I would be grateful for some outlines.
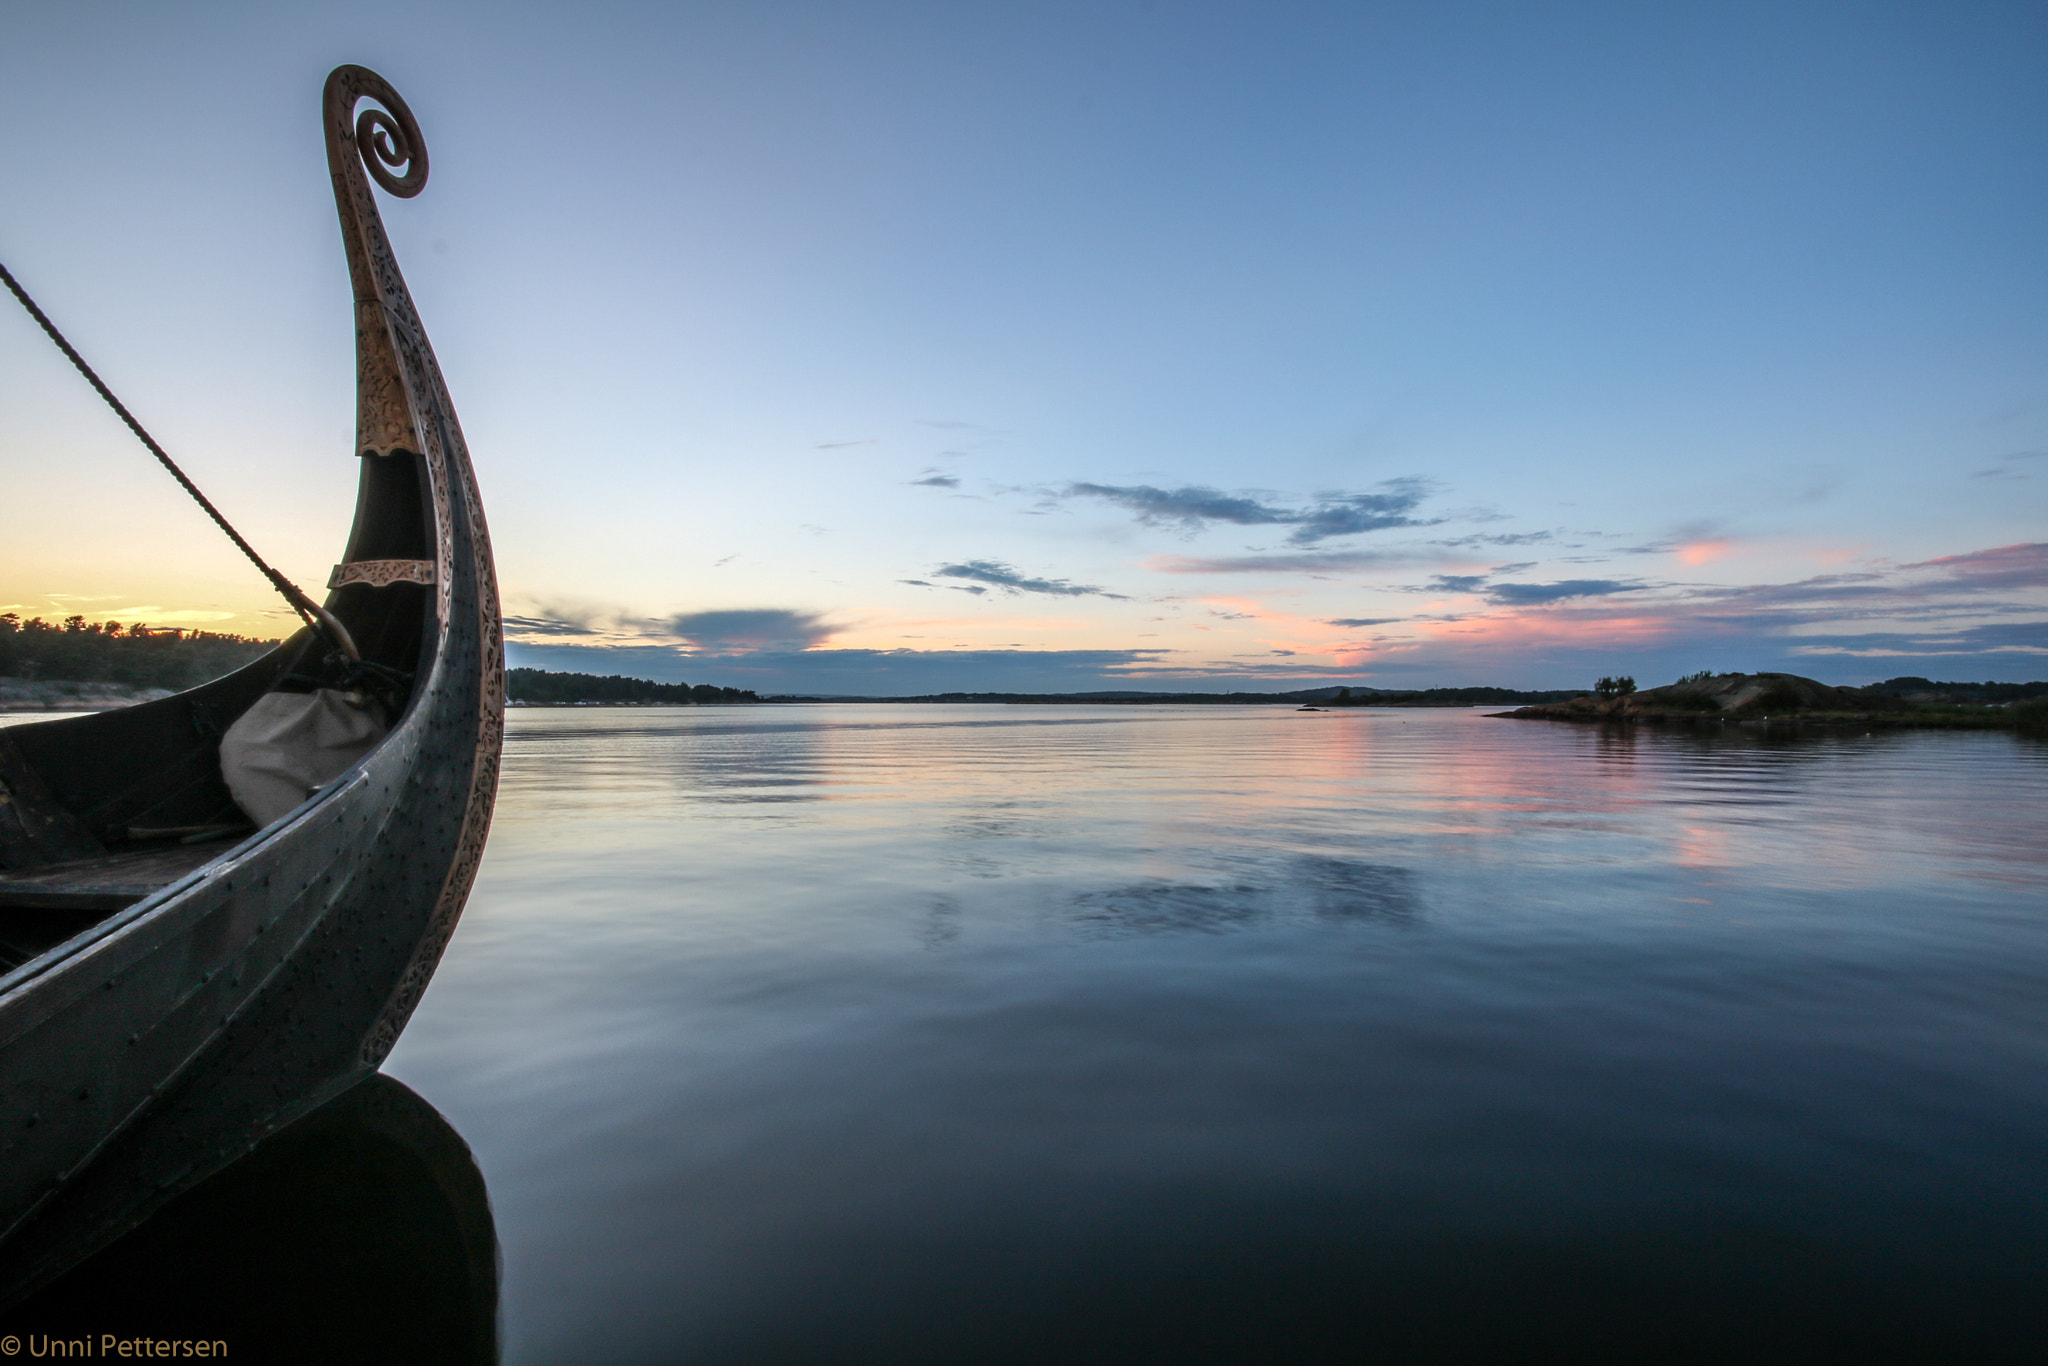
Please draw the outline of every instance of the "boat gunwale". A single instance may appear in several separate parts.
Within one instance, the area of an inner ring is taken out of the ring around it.
[[[40,1018],[24,1019],[38,1002],[59,1008],[77,994],[62,994],[57,974],[97,957],[97,948],[112,952],[111,940],[131,938],[145,925],[160,922],[192,904],[188,898],[206,884],[276,847],[279,841],[301,829],[331,803],[369,781],[369,764],[399,734],[396,730],[352,768],[329,783],[280,820],[253,833],[204,864],[120,910],[112,913],[0,977],[0,1048],[40,1024]]]
[[[436,627],[426,644],[433,654],[418,685],[411,690],[396,724],[349,768],[312,793],[300,805],[268,825],[253,831],[209,861],[120,909],[112,911],[74,935],[0,975],[0,1047],[24,1032],[10,1028],[9,1016],[21,1008],[20,992],[85,950],[141,920],[236,863],[241,862],[304,823],[313,812],[368,778],[369,767],[402,736],[424,724],[428,699],[444,668],[446,634]],[[186,691],[139,705],[160,706],[199,694],[240,673],[254,671],[287,660],[301,649],[297,635],[240,669]],[[46,725],[89,723],[126,708],[28,723],[24,730]]]

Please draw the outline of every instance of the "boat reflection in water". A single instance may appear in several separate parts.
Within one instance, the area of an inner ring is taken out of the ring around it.
[[[495,1233],[483,1179],[464,1141],[434,1108],[405,1086],[379,1073],[264,1141],[245,1157],[171,1202],[139,1227],[4,1314],[4,1333],[22,1338],[24,1356],[49,1342],[88,1340],[96,1358],[103,1338],[225,1342],[231,1359],[264,1361],[488,1363],[497,1359],[498,1260]]]

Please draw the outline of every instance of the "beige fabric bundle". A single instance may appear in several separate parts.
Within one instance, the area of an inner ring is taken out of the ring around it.
[[[388,733],[380,704],[359,695],[321,688],[309,693],[272,692],[261,697],[226,732],[219,747],[223,776],[236,802],[259,828],[278,820],[356,763]]]

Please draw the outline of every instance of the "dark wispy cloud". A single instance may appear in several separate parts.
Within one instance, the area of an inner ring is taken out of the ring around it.
[[[1937,569],[1946,576],[1942,586],[1972,592],[2048,586],[2048,543],[2023,543],[1905,565],[1905,569]]]
[[[1324,624],[1347,628],[1362,628],[1390,624],[1404,620],[1404,618],[1377,618],[1371,619],[1349,618],[1329,619]]]
[[[1553,541],[1556,534],[1548,530],[1523,533],[1505,534],[1475,534],[1433,543],[1448,547],[1470,547],[1485,546],[1505,547],[1545,543]]]
[[[1581,580],[1560,581],[1546,584],[1528,583],[1496,583],[1488,586],[1484,592],[1491,602],[1508,606],[1529,606],[1580,598],[1606,596],[1647,590],[1647,585],[1610,580]]]
[[[1731,603],[1754,609],[1769,609],[1806,604],[1828,604],[1831,611],[1861,601],[1900,605],[1907,597],[1926,596],[1924,587],[1900,583],[1892,575],[1871,571],[1819,575],[1788,583],[1745,585],[1701,585],[1689,591],[1688,596],[1705,603]]]
[[[912,486],[947,488],[958,488],[961,482],[957,477],[942,475],[932,475],[928,477],[907,481]]]
[[[758,650],[804,650],[828,640],[834,632],[818,613],[764,608],[716,610],[682,614],[669,619],[666,626],[673,635],[703,650],[717,652],[744,652]]]
[[[1423,583],[1406,587],[1403,591],[1425,594],[1443,593],[1484,595],[1491,603],[1502,606],[1537,606],[1574,599],[1605,596],[1621,593],[1647,591],[1650,585],[1616,580],[1575,579],[1544,583],[1499,582],[1499,575],[1518,573],[1534,567],[1530,562],[1497,566],[1482,574],[1434,575]]]
[[[506,634],[515,640],[578,641],[590,648],[637,648],[647,641],[674,641],[680,645],[652,644],[646,648],[718,653],[768,649],[806,649],[827,641],[835,630],[820,613],[782,608],[725,609],[640,618],[620,607],[593,604],[542,602],[527,614],[508,614],[505,618]]]
[[[587,636],[594,632],[591,625],[553,617],[540,617],[512,614],[506,614],[503,618],[504,629],[508,632],[519,635],[535,635],[555,637]]]
[[[1144,566],[1153,572],[1173,574],[1319,573],[1330,574],[1370,570],[1387,571],[1421,568],[1436,564],[1468,562],[1470,558],[1434,552],[1396,551],[1331,551],[1208,557],[1192,556],[1154,556]]]
[[[2048,451],[2033,450],[2012,453],[1994,460],[1988,465],[1972,472],[1972,478],[1983,478],[2013,480],[2024,479],[2039,471],[2043,467],[2034,462],[2048,460]]]
[[[877,439],[873,438],[815,444],[814,449],[823,450],[843,449],[868,444],[877,444]]]
[[[1309,546],[1330,538],[1394,528],[1434,525],[1445,519],[1419,519],[1409,516],[1431,489],[1427,480],[1406,478],[1384,481],[1377,492],[1321,494],[1306,506],[1290,507],[1201,485],[1166,489],[1147,485],[1117,486],[1080,482],[1067,485],[1061,496],[1101,499],[1133,512],[1142,524],[1172,526],[1191,531],[1213,522],[1244,526],[1281,525],[1294,527],[1286,539],[1290,545]]]
[[[1001,561],[989,560],[971,560],[961,563],[944,565],[931,572],[933,577],[958,579],[1012,593],[1027,593],[1069,597],[1094,596],[1125,600],[1125,595],[1112,593],[1098,586],[1077,584],[1061,579],[1050,579],[1030,576]]]
[[[2013,652],[2048,657],[2048,619],[2018,622],[1998,622],[1950,630],[1799,636],[1793,652],[1808,655],[1840,654],[1879,657],[1907,655],[1934,658]],[[2048,659],[2034,673],[2048,672]]]
[[[526,600],[531,610],[525,613],[507,613],[502,620],[508,635],[564,638],[583,637],[596,639],[630,637],[648,634],[667,634],[664,623],[639,620],[620,607],[577,600],[546,598]]]

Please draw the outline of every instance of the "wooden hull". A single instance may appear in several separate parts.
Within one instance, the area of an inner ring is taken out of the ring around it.
[[[0,1294],[46,1277],[377,1066],[417,1003],[461,912],[488,830],[502,731],[502,646],[494,569],[474,477],[454,412],[390,251],[349,130],[356,101],[366,95],[402,111],[402,101],[373,74],[345,66],[327,84],[330,157],[357,296],[359,423],[364,489],[343,570],[369,565],[329,596],[329,609],[415,674],[404,711],[384,741],[295,812],[0,979]],[[139,811],[199,811],[218,796],[218,730],[317,647],[305,632],[270,657],[196,691],[139,708],[9,730],[20,757],[45,779],[52,801],[90,837],[114,840]],[[385,564],[426,567],[378,582]]]

